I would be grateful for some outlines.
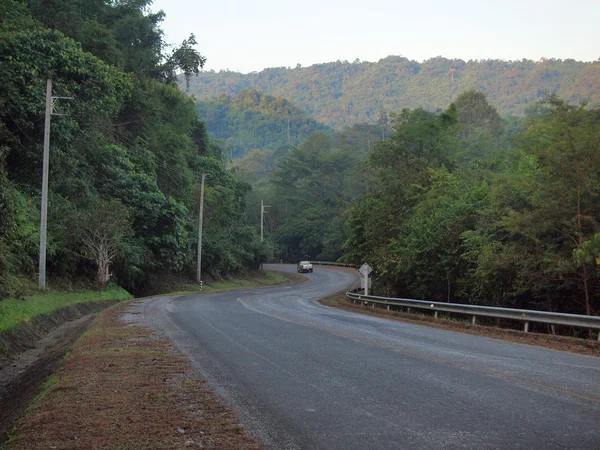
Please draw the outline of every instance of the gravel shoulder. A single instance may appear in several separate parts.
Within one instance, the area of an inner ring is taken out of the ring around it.
[[[17,423],[11,438],[4,446],[8,449],[88,448],[224,448],[251,449],[260,448],[259,441],[245,432],[237,420],[235,413],[223,405],[202,380],[191,377],[191,369],[187,359],[175,350],[168,340],[162,339],[149,329],[124,322],[122,317],[130,301],[111,308],[98,316],[72,349],[25,414]]]

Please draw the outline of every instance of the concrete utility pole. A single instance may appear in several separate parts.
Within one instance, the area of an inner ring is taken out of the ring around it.
[[[263,240],[263,232],[264,218],[264,214],[269,211],[267,211],[264,209],[269,207],[272,205],[264,205],[264,201],[262,199],[261,201],[261,243]]]
[[[203,217],[203,209],[204,191],[204,187],[206,174],[202,172],[201,185],[200,199],[199,216],[199,222],[198,241],[197,264],[197,282],[201,285],[201,259],[202,239]]]
[[[41,206],[40,236],[39,271],[39,290],[45,291],[46,279],[46,247],[47,225],[47,208],[48,186],[49,156],[50,124],[52,105],[52,80],[47,78],[46,95],[45,124],[44,134],[43,153],[42,193]]]
[[[46,285],[46,257],[47,235],[47,214],[48,192],[49,157],[50,129],[51,115],[62,115],[54,111],[54,104],[57,99],[73,99],[73,97],[52,97],[52,80],[47,78],[46,93],[45,125],[44,132],[43,155],[42,188],[41,208],[40,229],[40,242],[39,265],[39,290],[45,291]]]

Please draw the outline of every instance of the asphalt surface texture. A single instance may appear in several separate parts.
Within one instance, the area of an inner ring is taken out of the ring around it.
[[[310,280],[296,285],[253,289],[224,293],[152,298],[133,304],[132,312],[143,313],[132,316],[159,330],[171,339],[177,348],[189,356],[196,373],[207,380],[218,395],[237,411],[244,425],[263,440],[267,448],[282,449],[600,449],[600,358],[584,356],[394,321],[323,306],[315,300],[350,287],[358,280],[351,272],[315,266],[314,273],[305,274]],[[292,265],[265,265],[266,270],[296,271]]]

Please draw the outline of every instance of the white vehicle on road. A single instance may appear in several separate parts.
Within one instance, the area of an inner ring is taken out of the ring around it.
[[[298,273],[309,272],[313,273],[313,267],[310,261],[302,261],[298,263],[297,267],[297,271]]]

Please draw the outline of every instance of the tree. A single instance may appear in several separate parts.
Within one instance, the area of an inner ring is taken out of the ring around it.
[[[332,147],[330,136],[323,133],[314,133],[298,148],[294,148],[278,161],[270,179],[273,186],[272,215],[275,222],[275,240],[282,248],[281,257],[292,261],[299,259],[315,259],[325,255],[329,258],[337,259],[342,253],[341,244],[345,238],[339,235],[340,227],[335,217],[340,215],[347,205],[348,199],[345,193],[348,183],[349,169],[357,164],[357,156],[344,153]]]
[[[581,311],[591,315],[594,311],[593,292],[597,291],[598,273],[589,271],[590,258],[573,259],[573,251],[577,255],[587,238],[598,231],[600,217],[596,207],[600,198],[599,183],[600,152],[597,138],[600,128],[600,116],[597,110],[589,110],[583,105],[573,105],[553,97],[548,97],[535,114],[526,121],[525,130],[517,139],[520,152],[511,156],[510,167],[494,179],[491,208],[482,212],[478,230],[464,235],[470,260],[474,263],[468,284],[480,290],[485,283],[490,294],[493,289],[506,295],[504,301],[520,302],[522,307],[538,307],[554,311]],[[484,277],[501,273],[497,283]]]
[[[502,132],[502,121],[495,107],[489,104],[484,93],[473,90],[469,90],[460,94],[454,103],[456,108],[458,121],[460,123],[461,135],[465,138],[469,138],[477,129],[482,130],[491,136],[498,137]]]
[[[600,233],[597,233],[589,239],[581,243],[573,252],[573,256],[577,263],[581,265],[586,264],[593,264],[600,265]]]
[[[199,69],[203,67],[207,59],[201,55],[198,51],[193,48],[197,43],[194,34],[190,34],[189,38],[183,41],[180,47],[174,50],[172,54],[168,56],[166,62],[164,63],[165,79],[170,82],[175,82],[177,79],[176,70],[180,69],[182,72],[186,81],[186,87],[189,88],[191,76],[199,73]]]
[[[539,191],[533,196],[535,209],[529,214],[531,219],[540,220],[542,215],[551,232],[559,233],[566,239],[565,248],[572,249],[582,245],[588,235],[598,230],[600,217],[596,207],[600,198],[600,193],[598,189],[600,160],[600,142],[598,138],[600,131],[600,111],[596,110],[588,111],[585,104],[573,105],[554,96],[547,96],[542,104],[545,108],[541,117],[532,119],[528,124],[527,132],[522,141],[526,150],[537,157],[540,166]],[[587,263],[585,259],[581,262],[586,314],[591,315],[590,294]],[[514,220],[518,220],[522,215],[517,215]]]
[[[95,262],[97,269],[96,281],[100,289],[104,288],[111,278],[110,267],[118,255],[122,241],[131,231],[127,210],[118,200],[101,200],[89,210],[85,211],[80,219],[79,236],[81,244],[80,255]]]

